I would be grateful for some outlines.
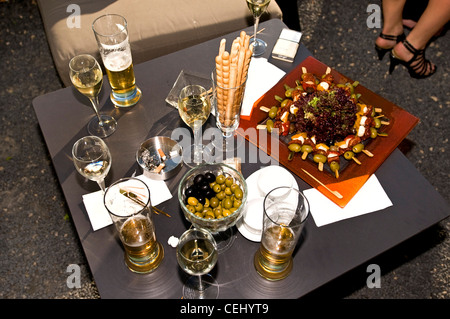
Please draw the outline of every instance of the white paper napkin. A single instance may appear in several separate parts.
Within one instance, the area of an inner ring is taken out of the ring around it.
[[[285,72],[272,64],[268,62],[266,58],[252,58],[249,66],[248,75],[241,113],[241,116],[249,116],[253,107],[254,102],[275,85],[285,74]]]
[[[103,195],[102,191],[95,192],[83,195],[83,201],[89,217],[93,230],[95,231],[102,228],[112,224],[111,218],[107,210],[104,205],[103,200]],[[155,206],[173,197],[165,182],[161,181],[153,180],[143,175],[135,176],[145,183],[149,187],[150,191],[150,196],[152,205]]]
[[[313,188],[303,191],[308,200],[310,205],[310,211],[317,226],[319,227],[339,221],[377,211],[393,205],[383,188],[374,174],[373,174],[344,208],[338,206],[322,194],[316,189]]]

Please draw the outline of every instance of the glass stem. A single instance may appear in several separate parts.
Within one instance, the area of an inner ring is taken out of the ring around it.
[[[202,132],[201,128],[202,126],[202,122],[198,120],[197,119],[194,123],[193,129],[194,137],[194,163],[200,163],[202,159]]]
[[[103,126],[103,122],[98,111],[98,104],[99,106],[98,96],[96,96],[92,98],[89,98],[91,102],[92,106],[97,117],[99,122],[99,126]]]
[[[253,34],[254,40],[254,44],[256,47],[256,39],[258,28],[260,18],[259,17],[255,17],[254,20],[254,36]]]
[[[204,286],[202,280],[202,276],[200,275],[198,275],[198,290],[200,291],[204,291]]]
[[[105,187],[105,183],[104,179],[98,181],[97,182],[103,193],[105,193],[106,189]]]

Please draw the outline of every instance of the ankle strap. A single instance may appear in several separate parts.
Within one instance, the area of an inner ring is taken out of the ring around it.
[[[403,33],[397,36],[391,35],[387,35],[382,33],[381,32],[379,36],[384,39],[394,41],[399,42],[405,39],[405,34]]]
[[[419,50],[412,46],[410,42],[405,39],[404,41],[403,39],[403,44],[407,50],[411,52],[411,53],[415,55],[419,55],[423,53],[421,52],[424,52],[424,49]]]

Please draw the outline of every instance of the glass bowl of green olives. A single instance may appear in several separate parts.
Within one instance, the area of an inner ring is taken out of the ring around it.
[[[187,220],[192,223],[194,227],[204,228],[215,234],[225,231],[236,224],[241,217],[247,201],[247,184],[242,174],[230,166],[222,163],[214,164],[203,164],[193,168],[185,174],[180,183],[178,189],[178,199],[182,210]]]

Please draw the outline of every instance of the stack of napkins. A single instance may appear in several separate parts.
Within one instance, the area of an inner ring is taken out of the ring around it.
[[[254,102],[256,101],[276,84],[285,74],[285,72],[267,61],[265,58],[252,58],[249,66],[247,82],[241,112],[241,116],[249,116],[253,107]]]
[[[316,189],[314,188],[303,191],[304,194],[307,198],[310,205],[310,212],[315,222],[318,227],[346,219],[377,211],[392,206],[392,202],[387,195],[375,175],[373,174],[344,208],[338,206]]]
[[[104,205],[103,199],[103,195],[102,190],[88,194],[83,195],[83,201],[89,217],[93,230],[95,231],[102,228],[112,224],[112,221],[108,211],[107,210]],[[151,204],[155,206],[173,197],[165,182],[163,181],[153,180],[143,175],[135,176],[142,181],[148,186],[150,190],[150,194]]]

